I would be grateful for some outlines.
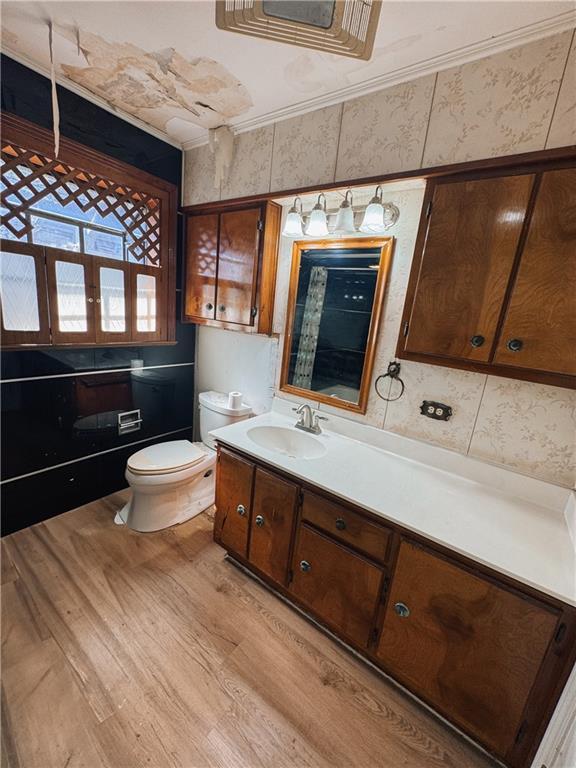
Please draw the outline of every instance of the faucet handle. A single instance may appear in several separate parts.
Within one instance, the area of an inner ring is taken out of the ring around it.
[[[320,421],[329,421],[329,418],[325,416],[319,415],[317,412],[315,415],[315,419],[317,422]]]

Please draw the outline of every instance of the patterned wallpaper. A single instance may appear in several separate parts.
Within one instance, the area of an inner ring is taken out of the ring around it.
[[[564,32],[490,57],[281,122],[239,136],[237,151],[229,182],[220,191],[213,188],[212,158],[206,145],[186,152],[184,203],[189,204],[352,178],[559,146],[576,143],[576,41],[574,32]],[[404,361],[402,366],[407,393],[399,402],[386,404],[372,393],[365,416],[352,416],[372,425],[436,444],[566,486],[576,486],[576,393],[569,390]],[[422,199],[422,190],[403,190],[393,200],[401,209],[401,219],[391,232],[397,239],[377,350],[375,375],[384,371],[394,353]],[[274,331],[283,334],[286,290],[292,244],[283,237],[278,278]],[[422,399],[438,400],[453,405],[454,415],[449,423],[428,420],[418,413]]]

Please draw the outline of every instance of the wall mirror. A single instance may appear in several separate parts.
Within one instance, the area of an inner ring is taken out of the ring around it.
[[[361,413],[366,411],[379,322],[393,249],[393,237],[372,239],[358,238],[322,241],[296,241],[293,246],[292,265],[280,390]]]

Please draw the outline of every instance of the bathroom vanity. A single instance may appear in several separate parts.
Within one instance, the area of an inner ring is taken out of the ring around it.
[[[294,419],[274,412],[216,432],[218,444],[215,539],[236,560],[506,764],[515,768],[529,766],[576,658],[576,588],[574,584],[574,550],[562,511],[549,508],[568,500],[569,491],[546,491],[545,484],[527,478],[524,498],[516,496],[518,476],[428,446],[410,449],[411,441],[400,438],[397,445],[408,446],[408,454],[402,455],[330,432],[315,436],[294,429]],[[426,450],[441,458],[436,466],[427,463]],[[472,466],[471,474],[457,474],[463,461]]]

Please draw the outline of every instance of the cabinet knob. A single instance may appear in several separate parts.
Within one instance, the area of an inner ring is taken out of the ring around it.
[[[218,308],[220,312],[225,312],[226,308],[225,305],[221,304]]]
[[[303,559],[300,563],[300,568],[302,572],[306,573],[310,571],[312,566],[311,565],[308,561],[304,560]]]
[[[523,346],[523,342],[519,339],[513,338],[508,341],[506,346],[509,350],[513,352],[517,352],[521,350]]]
[[[394,606],[394,611],[395,609],[396,614],[402,618],[407,618],[410,614],[410,610],[407,605],[401,602],[397,602]]]
[[[258,527],[263,527],[265,520],[263,516],[261,515],[257,515],[255,519],[255,522]]]
[[[475,348],[478,348],[482,346],[485,342],[485,337],[481,335],[475,335],[471,337],[470,341],[471,345]]]
[[[212,303],[207,303],[205,306],[205,308],[209,311],[211,311],[214,307]]]
[[[245,505],[239,504],[237,507],[237,513],[242,517],[246,515],[246,510],[244,506]]]
[[[87,303],[93,303],[94,301],[93,297],[88,297],[87,301],[89,302]]]
[[[345,530],[347,526],[346,527],[346,523],[344,519],[340,517],[336,519],[335,524],[336,528],[339,530]]]

